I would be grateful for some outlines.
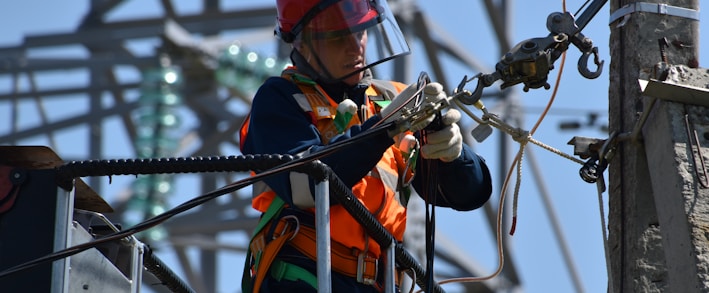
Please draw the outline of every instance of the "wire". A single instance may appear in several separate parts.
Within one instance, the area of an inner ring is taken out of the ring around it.
[[[423,191],[423,196],[425,204],[425,239],[426,261],[426,280],[424,280],[427,292],[432,292],[434,281],[435,237],[436,233],[435,231],[436,225],[435,216],[435,212],[437,193],[439,189],[438,178],[438,159],[432,160],[423,160],[423,167],[426,187]],[[418,94],[430,83],[430,79],[427,73],[421,72],[418,78],[417,85],[417,93],[411,97],[419,97],[418,99],[422,101],[425,96]],[[427,129],[419,131],[423,144],[427,144],[428,135],[431,131]],[[435,119],[440,121],[442,113],[438,112]],[[440,126],[435,121],[430,124],[435,128]],[[417,104],[414,109],[418,111],[419,107]]]
[[[603,180],[597,180],[596,182],[600,216],[603,241],[604,251],[604,255],[606,263],[607,276],[609,284],[609,288],[608,293],[614,293],[611,276],[612,268],[611,270],[610,249],[608,243],[608,237],[606,229],[605,212],[604,208],[603,195],[603,191],[605,187]]]
[[[482,282],[493,278],[497,276],[501,273],[504,266],[504,253],[502,245],[502,215],[506,192],[513,170],[517,169],[517,178],[513,202],[513,215],[510,235],[513,235],[516,227],[518,194],[521,182],[521,164],[526,144],[531,141],[531,137],[541,124],[541,123],[546,116],[554,101],[560,84],[560,80],[563,72],[566,56],[566,50],[561,55],[561,62],[552,94],[548,103],[532,129],[523,137],[522,133],[516,129],[511,129],[517,133],[515,140],[520,143],[520,149],[516,155],[508,171],[501,190],[496,221],[496,240],[498,256],[498,265],[496,270],[490,275],[481,277],[473,277],[451,278],[440,282],[438,284],[472,282]],[[566,12],[566,1],[562,0],[563,11]],[[475,115],[472,116],[474,120],[479,121]],[[485,117],[489,118],[495,116],[486,115]],[[504,124],[494,126],[504,127]],[[481,121],[485,122],[485,118]]]
[[[581,5],[574,15],[576,16],[574,17],[578,17],[579,13],[580,15],[581,10],[583,10],[588,4],[591,0],[586,0],[586,2],[583,2],[585,3]],[[566,10],[564,6],[564,11],[566,11]],[[565,6],[565,2],[564,5]]]
[[[554,101],[556,97],[560,83],[561,76],[564,68],[566,56],[566,50],[562,53],[560,66],[556,81],[552,94],[548,103],[546,107],[538,119],[533,127],[529,132],[529,136],[532,136],[536,131],[546,116]],[[512,225],[510,229],[510,235],[513,235],[516,228],[517,218],[518,195],[519,187],[521,183],[521,179],[519,178],[521,175],[521,167],[519,167],[518,176],[515,188],[515,192],[513,198],[513,212]],[[526,147],[527,140],[523,141],[525,142],[520,143],[520,149],[517,154],[515,159],[512,164],[521,163],[525,147]],[[565,0],[564,1],[564,11],[566,11]],[[511,174],[511,168],[510,169]]]
[[[425,193],[424,197],[425,201],[425,219],[426,251],[427,289],[427,292],[431,292],[433,281],[434,283],[434,266],[436,225],[435,216],[436,199],[439,186],[438,185],[437,175],[438,171],[438,159],[432,160],[424,160],[427,182],[428,183],[425,189]]]
[[[185,202],[176,207],[125,230],[119,231],[91,241],[73,246],[0,271],[0,278],[34,267],[42,263],[54,261],[77,254],[83,251],[93,248],[98,245],[125,238],[158,225],[174,216],[207,202],[215,198],[225,194],[230,193],[261,180],[266,177],[295,168],[303,166],[308,163],[329,155],[338,150],[365,138],[378,135],[382,132],[387,130],[394,122],[390,122],[377,127],[373,127],[350,139],[331,144],[327,147],[318,152],[294,159],[285,163],[257,174],[229,184]],[[292,156],[281,156],[288,160]]]
[[[546,116],[555,100],[560,85],[561,79],[565,64],[566,56],[566,51],[562,52],[559,71],[557,75],[554,88],[551,97],[544,110],[532,128],[529,132],[530,137],[534,134]],[[527,141],[520,144],[520,149],[513,163],[513,164],[518,163],[518,176],[515,188],[515,192],[513,198],[513,212],[512,225],[510,229],[510,235],[513,235],[516,228],[517,218],[518,194],[521,182],[521,163],[524,151]],[[562,0],[562,6],[563,12],[567,12],[566,4],[566,0]],[[512,169],[511,167],[507,177],[509,178]],[[501,191],[504,192],[505,188]]]

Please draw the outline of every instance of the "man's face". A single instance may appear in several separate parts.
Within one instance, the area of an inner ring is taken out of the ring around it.
[[[331,37],[319,39],[314,38],[309,40],[311,46],[304,44],[301,51],[312,67],[322,73],[325,72],[317,60],[319,59],[327,73],[333,78],[338,79],[360,69],[360,72],[348,77],[342,81],[349,85],[355,85],[361,80],[364,74],[361,69],[366,66],[365,61],[365,55],[367,39],[367,30],[363,31],[336,37]]]

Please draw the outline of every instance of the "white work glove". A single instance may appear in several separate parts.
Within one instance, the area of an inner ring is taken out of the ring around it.
[[[401,110],[407,108],[413,107],[418,104],[422,104],[425,102],[435,102],[446,98],[446,95],[441,84],[436,82],[432,83],[428,83],[423,90],[424,101],[418,101],[415,98],[407,103],[406,102],[411,96],[415,94],[417,90],[417,86],[415,83],[410,85],[395,97],[390,103],[379,112],[383,119],[382,123],[394,121],[401,118]],[[423,129],[435,119],[435,115],[430,117],[411,126],[410,130],[415,132]],[[402,106],[405,102],[406,103],[402,108]]]
[[[420,150],[423,158],[428,159],[439,159],[444,162],[450,162],[458,158],[461,155],[463,138],[457,123],[460,119],[461,115],[459,111],[455,109],[449,109],[441,118],[441,123],[445,126],[441,130],[427,133],[423,145]]]

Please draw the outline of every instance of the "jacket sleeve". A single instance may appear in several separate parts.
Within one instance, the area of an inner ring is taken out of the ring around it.
[[[423,188],[430,183],[432,176],[437,176],[435,179],[439,185],[430,190],[435,190],[437,206],[448,207],[461,211],[467,211],[479,208],[489,200],[492,192],[492,185],[490,172],[484,159],[478,155],[468,146],[464,144],[461,154],[456,160],[446,163],[439,160],[427,160],[419,158],[417,165],[416,176],[414,180],[413,185],[419,195],[425,199],[427,191]],[[430,164],[435,164],[436,172],[429,172],[426,166],[433,166]]]
[[[268,79],[259,89],[253,100],[250,115],[249,131],[243,145],[242,154],[289,154],[294,155],[318,152],[326,147],[321,142],[321,138],[316,126],[312,124],[308,115],[304,112],[293,98],[293,94],[301,92],[297,86],[286,80],[278,77]],[[320,159],[324,163],[328,165],[346,185],[351,187],[370,171],[376,164],[385,150],[392,144],[393,140],[384,133],[354,144]],[[291,190],[291,183],[288,172],[268,177],[264,180],[272,189],[288,203],[293,204]],[[377,120],[368,120],[361,126],[356,126],[333,139],[333,142],[345,140],[357,135],[365,130]],[[312,190],[313,183],[311,179],[309,183]]]

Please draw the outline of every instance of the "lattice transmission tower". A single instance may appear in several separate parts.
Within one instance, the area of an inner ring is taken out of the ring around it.
[[[89,8],[74,30],[25,36],[21,44],[0,47],[0,81],[10,86],[0,89],[0,106],[9,109],[7,117],[0,117],[0,145],[48,145],[66,161],[127,158],[214,156],[239,154],[237,131],[243,120],[257,86],[268,76],[277,75],[288,62],[288,49],[280,46],[272,34],[276,11],[272,1],[251,1],[258,3],[227,8],[217,0],[195,1],[187,6],[202,6],[188,12],[180,7],[189,1],[161,1],[147,9],[155,9],[152,17],[112,19],[112,15],[130,1],[102,0],[89,2]],[[164,255],[171,254],[187,282],[198,292],[216,292],[224,255],[240,269],[250,233],[259,218],[250,208],[250,191],[243,190],[202,206],[194,211],[176,217],[140,237]],[[173,197],[177,194],[193,197],[249,175],[234,173],[201,173],[113,178],[89,177],[87,182],[97,193],[109,199],[115,211],[110,218],[125,225],[131,225],[161,213],[180,202]],[[446,84],[447,78],[442,59],[451,59],[474,72],[490,71],[470,53],[463,49],[430,19],[414,0],[390,0],[390,5],[410,43],[424,50],[413,53],[424,58],[431,78]],[[445,265],[438,278],[489,275],[452,242],[439,240],[436,247],[436,261]],[[498,43],[500,55],[509,50],[510,30],[506,25],[512,0],[491,1],[480,4],[488,15],[488,20]],[[520,289],[520,281],[513,260],[507,259],[503,273],[493,281],[460,286],[466,292],[508,292]],[[375,68],[376,72],[400,81],[412,81],[419,70],[411,57],[405,57]],[[420,215],[422,208],[420,203],[410,208],[412,221],[407,237],[423,235]],[[493,234],[495,204],[491,201],[484,209]],[[496,102],[505,103],[510,91],[493,93]],[[423,247],[410,246],[414,255],[423,256]],[[505,167],[510,159],[502,152],[500,165]],[[241,271],[230,274],[239,279]]]

